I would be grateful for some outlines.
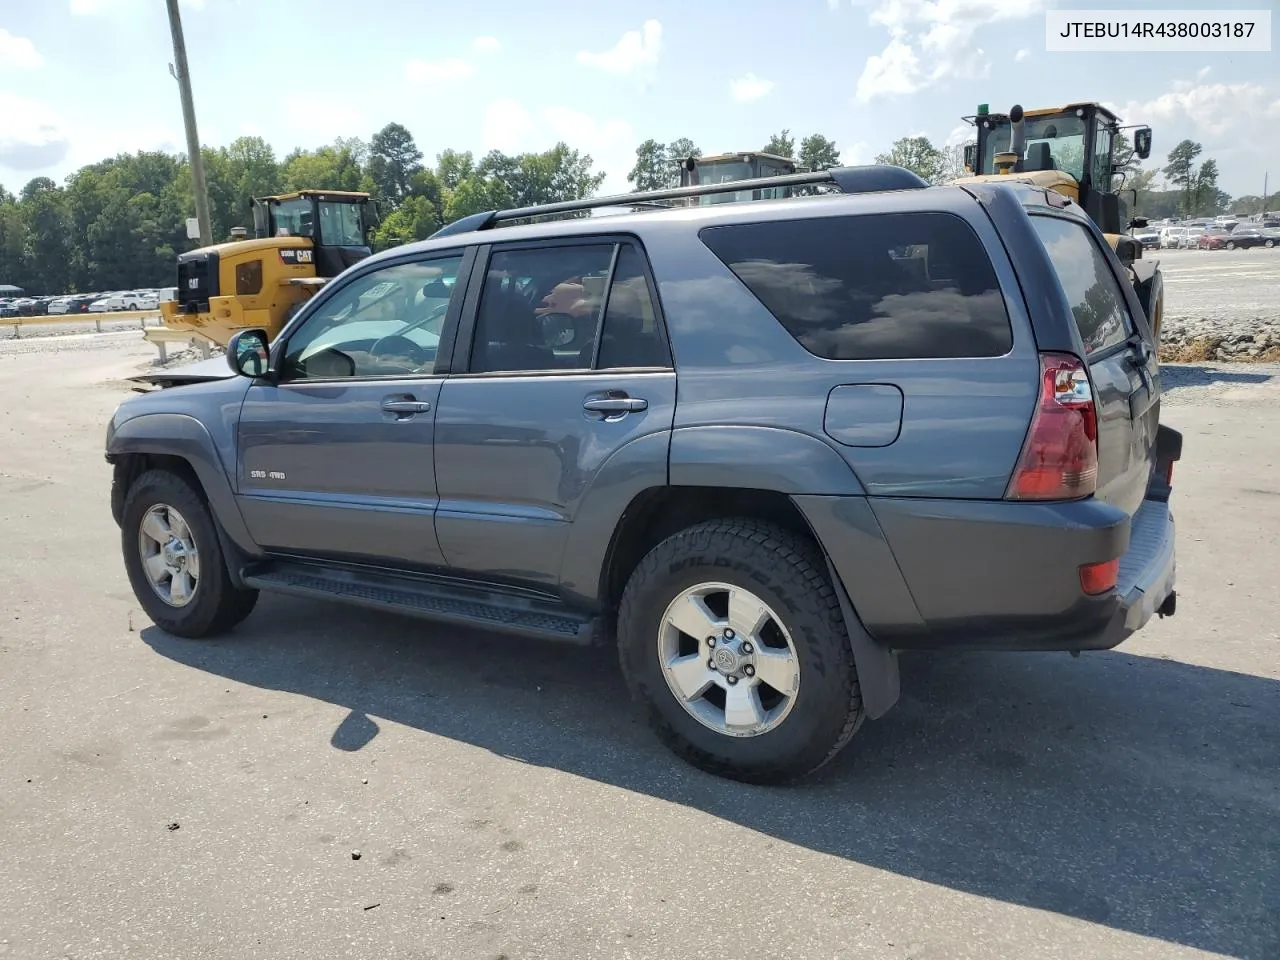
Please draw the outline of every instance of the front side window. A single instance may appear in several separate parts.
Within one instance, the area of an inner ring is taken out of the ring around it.
[[[1084,225],[1056,217],[1032,216],[1032,224],[1047,249],[1055,271],[1066,295],[1087,353],[1094,353],[1125,341],[1131,335],[1132,326],[1124,296],[1106,260]]]
[[[1112,184],[1111,154],[1112,146],[1112,132],[1100,122],[1098,122],[1095,135],[1092,168],[1092,181],[1094,189],[1104,192],[1110,192]]]
[[[947,213],[910,213],[811,218],[703,228],[700,238],[808,352],[829,360],[984,357],[1004,355],[1012,346],[1012,328],[995,272],[980,239],[962,219]]]
[[[321,228],[321,243],[330,246],[362,246],[365,242],[361,226],[361,208],[358,204],[323,201],[319,203],[319,217]]]
[[[1086,164],[1084,152],[1085,124],[1083,119],[1071,114],[1037,118],[1028,117],[1024,121],[1026,150],[1023,156],[1025,170],[1059,170],[1067,173],[1078,181],[1082,179]],[[983,155],[981,159],[981,172],[988,174],[995,172],[994,158],[997,153],[1007,151],[1011,143],[1011,123],[1006,119],[997,124],[985,138]]]
[[[442,325],[456,291],[461,256],[449,257],[395,264],[355,278],[317,307],[288,342],[282,365],[283,379],[297,379],[429,375],[434,368]]]
[[[312,200],[305,198],[297,198],[272,205],[271,212],[275,236],[311,237],[313,229]]]

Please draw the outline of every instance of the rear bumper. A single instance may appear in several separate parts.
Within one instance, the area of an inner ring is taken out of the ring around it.
[[[1175,526],[1166,501],[1147,499],[1133,517],[1098,500],[1049,504],[919,499],[796,497],[796,501],[825,548],[867,631],[880,643],[899,649],[1059,650],[1109,649],[1143,627],[1173,593],[1175,578]],[[1121,558],[1117,588],[1101,596],[1086,596],[1080,587],[1079,566]],[[868,547],[880,540],[874,563],[868,563]],[[859,499],[866,512],[851,507]]]

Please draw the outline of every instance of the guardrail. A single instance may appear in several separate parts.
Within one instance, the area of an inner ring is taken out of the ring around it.
[[[0,319],[0,327],[9,326],[14,328],[14,338],[21,338],[21,328],[25,326],[66,326],[93,323],[97,332],[102,332],[102,323],[132,320],[139,320],[139,329],[145,329],[148,320],[161,318],[159,311],[113,311],[90,314],[74,314],[4,317]]]

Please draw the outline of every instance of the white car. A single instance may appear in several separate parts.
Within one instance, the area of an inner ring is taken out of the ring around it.
[[[133,311],[145,309],[156,309],[157,301],[154,296],[134,291],[127,291],[104,297],[89,306],[89,312]]]

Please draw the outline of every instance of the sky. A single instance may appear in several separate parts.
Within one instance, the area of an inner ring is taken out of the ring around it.
[[[1045,10],[1119,6],[1088,0],[794,0],[784,4],[725,0],[477,0],[466,16],[458,0],[180,0],[200,135],[205,145],[222,145],[245,133],[265,137],[281,157],[295,146],[316,147],[343,135],[367,138],[391,120],[406,125],[429,160],[442,150],[543,150],[562,140],[592,156],[609,192],[623,191],[638,142],[690,137],[707,153],[758,148],[783,127],[799,138],[816,131],[836,141],[847,164],[868,163],[900,136],[926,135],[939,145],[972,139],[961,118],[987,102],[994,111],[1096,99],[1114,108],[1125,123],[1154,127],[1153,167],[1183,138],[1197,139],[1218,162],[1221,188],[1234,195],[1260,194],[1270,163],[1270,190],[1280,189],[1280,49],[1265,53],[1050,53],[1045,50]],[[151,149],[186,152],[178,87],[168,72],[173,53],[164,0],[0,0],[0,183],[14,192],[35,175],[61,180],[80,166],[122,152]],[[1212,8],[1205,0],[1125,0],[1138,11]],[[1277,0],[1229,0],[1230,9],[1280,10]]]

